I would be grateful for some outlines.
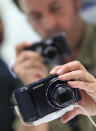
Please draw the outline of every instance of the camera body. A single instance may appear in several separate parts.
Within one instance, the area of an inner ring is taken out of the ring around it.
[[[58,34],[57,34],[49,38],[44,39],[44,40],[34,44],[31,46],[25,48],[22,50],[31,50],[39,52],[44,58],[44,60],[45,64],[50,64],[54,66],[55,65],[59,64],[63,64],[64,63],[64,59],[69,56],[70,52],[70,50],[68,46],[67,42],[65,38],[65,34],[63,32]],[[63,59],[63,63],[62,62]]]
[[[70,106],[77,102],[81,100],[81,96],[79,90],[80,89],[70,88],[67,83],[68,82],[60,81],[58,78],[58,76],[49,76],[47,77],[42,79],[31,84],[25,86],[21,88],[17,89],[13,92],[13,95],[15,99],[20,113],[24,122],[27,123],[35,123],[35,125],[39,123],[39,124],[44,122],[46,121],[48,122],[57,118],[61,116],[62,115],[64,114],[64,110],[67,111],[72,110],[72,108]],[[58,113],[63,109],[63,114],[61,113],[62,114]],[[50,117],[45,117],[48,116],[49,115]],[[57,115],[56,113],[57,111]],[[55,112],[55,116],[54,115]],[[52,117],[53,115],[54,117]],[[41,123],[40,121],[41,119]],[[50,115],[51,113],[51,116]],[[44,119],[45,118],[45,121]]]

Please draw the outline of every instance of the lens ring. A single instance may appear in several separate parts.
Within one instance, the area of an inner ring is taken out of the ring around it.
[[[60,109],[65,107],[69,105],[67,104],[66,103],[64,107],[64,104],[63,106],[58,104],[58,102],[57,104],[53,97],[54,93],[59,87],[59,86],[64,88],[65,89],[66,89],[72,92],[72,101],[69,103],[70,105],[74,103],[75,102],[75,98],[74,100],[75,96],[74,91],[71,91],[74,89],[70,88],[69,87],[67,84],[67,82],[64,82],[60,81],[57,77],[55,78],[54,78],[49,82],[46,92],[47,99],[49,104],[54,107]],[[53,87],[55,88],[52,88]]]
[[[47,87],[46,94],[46,95],[49,105],[51,105],[51,106],[56,108],[56,107],[53,102],[52,102],[50,98],[52,97],[49,95],[49,92],[52,92],[52,88],[50,88],[53,83],[54,85],[54,81],[55,82],[58,80],[57,77],[55,78],[53,78],[49,83]]]
[[[45,54],[43,55],[47,57],[45,58],[48,58],[50,61],[50,59],[54,59],[56,57],[57,53],[57,49],[54,47],[48,46],[50,47],[48,47],[45,49],[43,54]]]
[[[55,103],[56,106],[60,107],[60,108],[68,107],[69,105],[72,105],[74,102],[73,98],[74,98],[74,92],[72,92],[72,89],[68,87],[66,84],[59,84],[59,85],[58,84],[56,90],[53,92],[52,97],[53,98],[53,101]],[[63,103],[60,103],[60,101],[62,101],[62,99],[61,98],[59,98],[60,97],[60,94],[63,94]],[[66,93],[67,93],[67,97],[66,97]],[[59,99],[57,99],[58,97]],[[71,93],[71,95],[70,94]],[[69,98],[71,98],[69,99]],[[66,102],[65,101],[66,100]],[[62,90],[62,91],[61,90]],[[61,93],[60,93],[61,92]],[[68,94],[69,94],[69,95]],[[65,97],[65,98],[64,97]],[[61,100],[60,99],[61,99]],[[58,100],[59,100],[59,101]]]

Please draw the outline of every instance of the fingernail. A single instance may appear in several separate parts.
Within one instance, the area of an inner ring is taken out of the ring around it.
[[[66,78],[64,74],[62,77],[62,75],[57,78],[65,80],[64,79]]]
[[[50,74],[54,74],[54,69],[50,71]]]
[[[71,84],[73,82],[69,81],[68,80],[68,84]]]
[[[64,123],[64,122],[62,118],[61,119],[61,123],[65,124]]]
[[[61,116],[61,123],[65,124],[66,123]]]
[[[68,81],[69,86],[70,85],[74,85],[74,82],[70,81]]]
[[[57,71],[57,74],[61,74],[63,70],[61,69]]]

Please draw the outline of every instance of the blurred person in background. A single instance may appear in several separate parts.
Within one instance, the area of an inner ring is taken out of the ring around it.
[[[1,51],[0,54],[0,131],[15,131],[16,129],[15,122],[15,118],[17,123],[16,115],[14,114],[13,105],[12,93],[14,89],[21,87],[22,83],[19,78],[19,76],[17,79],[16,75],[15,77],[11,70],[11,67],[8,67],[7,65],[2,58]],[[0,9],[0,49],[1,49],[3,44],[4,38],[4,27],[5,29],[2,18],[2,13]]]
[[[71,55],[65,61],[66,63],[75,60],[79,60],[86,68],[89,72],[94,73],[96,66],[96,27],[92,25],[90,25],[84,22],[80,16],[80,9],[82,5],[80,0],[42,0],[13,0],[20,9],[27,17],[30,23],[36,32],[43,38],[45,38],[53,35],[60,32],[66,32],[66,38],[71,51]],[[36,52],[28,51],[23,51],[22,53],[22,48],[27,47],[25,46],[30,46],[30,43],[22,43],[16,47],[17,57],[16,56],[16,61],[13,67],[14,72],[16,72],[16,75],[20,77],[24,84],[27,84],[37,80],[41,79],[46,76],[47,72],[47,68],[43,63],[43,59],[41,55]],[[69,124],[64,124],[60,123],[60,120],[57,120],[50,122],[49,126],[49,130],[47,124],[36,127],[34,126],[30,127],[26,127],[21,124],[20,129],[20,131],[23,129],[23,131],[29,130],[30,131],[38,131],[42,130],[46,131],[50,130],[55,131],[61,130],[61,131],[65,130],[70,131],[70,130],[87,131],[95,131],[95,128],[89,123],[88,119],[84,116],[79,116],[69,122]]]
[[[10,101],[10,97],[12,96],[12,92],[15,86],[15,82],[7,66],[2,59],[0,55],[0,131],[14,131],[13,127],[13,123],[15,118],[13,111],[14,110],[9,109],[12,104]],[[1,13],[0,15],[0,46],[2,45],[4,37],[4,29],[3,22],[1,18]]]

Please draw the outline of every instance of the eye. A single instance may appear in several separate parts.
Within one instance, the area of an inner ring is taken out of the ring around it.
[[[50,8],[51,13],[52,12],[56,12],[57,13],[61,11],[62,7],[63,6],[54,6]]]
[[[40,20],[42,17],[42,15],[38,14],[31,17],[36,20]]]
[[[43,16],[39,13],[33,13],[34,14],[30,14],[29,18],[30,16],[31,19],[37,21],[35,20],[40,20],[42,17]]]

